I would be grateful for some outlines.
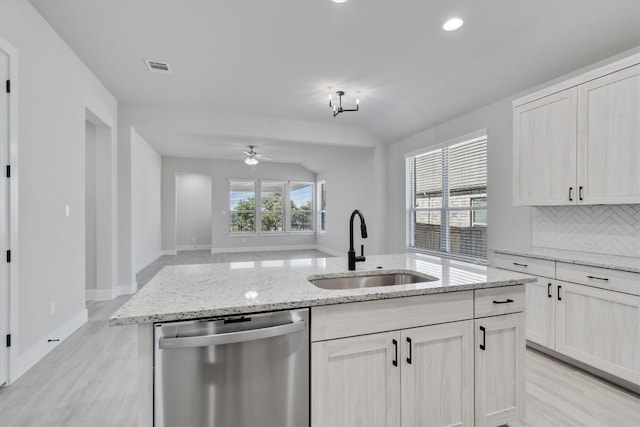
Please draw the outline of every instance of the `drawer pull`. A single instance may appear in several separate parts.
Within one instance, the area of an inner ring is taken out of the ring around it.
[[[610,279],[606,278],[597,277],[595,276],[590,276],[590,275],[586,277],[589,279],[605,281],[607,281]]]
[[[498,301],[494,300],[493,303],[496,304],[503,304],[512,303],[515,301],[511,299],[508,299],[503,301]]]
[[[520,267],[528,268],[527,267],[529,266],[526,264],[522,264],[514,262],[513,261],[513,265]]]

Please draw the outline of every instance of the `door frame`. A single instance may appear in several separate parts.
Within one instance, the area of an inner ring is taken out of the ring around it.
[[[8,210],[7,214],[8,228],[8,239],[7,246],[12,252],[12,261],[8,266],[8,275],[7,279],[8,287],[8,328],[7,333],[12,335],[11,347],[7,348],[3,346],[3,352],[8,350],[7,365],[7,384],[11,384],[17,375],[13,361],[18,359],[18,350],[19,337],[14,335],[18,328],[18,262],[19,258],[18,237],[18,120],[18,51],[8,42],[0,36],[0,50],[9,56],[9,78],[11,82],[11,93],[9,97],[9,122],[8,160],[11,167],[11,177],[8,181]]]

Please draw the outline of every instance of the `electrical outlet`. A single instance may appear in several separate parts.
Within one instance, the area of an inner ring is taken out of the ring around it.
[[[55,308],[55,303],[56,302],[52,301],[50,303],[50,316],[54,316],[55,314],[56,306]]]
[[[68,217],[70,216],[70,207],[69,205],[65,205],[65,216]]]
[[[196,237],[192,237],[192,242],[196,242]]]
[[[583,247],[585,248],[583,249],[594,249],[595,247],[595,245],[593,241],[587,240],[589,241],[584,241]]]

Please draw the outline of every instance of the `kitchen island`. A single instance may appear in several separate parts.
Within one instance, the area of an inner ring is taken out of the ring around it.
[[[500,425],[522,416],[523,410],[524,284],[536,280],[529,276],[459,261],[419,254],[370,256],[353,271],[348,271],[346,258],[328,258],[270,261],[253,261],[217,264],[167,266],[110,319],[110,325],[137,324],[139,345],[139,425],[150,426],[153,422],[153,385],[154,323],[198,319],[311,307],[311,419],[314,427],[335,425],[370,412],[382,425],[419,425],[422,415],[451,424],[456,420],[463,425]],[[309,280],[393,273],[415,275],[425,280],[416,283],[349,289],[321,289]],[[345,403],[358,392],[358,382],[369,397],[367,404],[348,404],[342,409],[334,407],[336,395]],[[373,391],[379,374],[386,387],[377,396]],[[440,399],[434,392],[445,388],[450,397]],[[340,371],[343,383],[336,383],[334,367]],[[373,370],[362,377],[361,367],[367,366]],[[366,360],[379,350],[384,357]],[[420,380],[430,376],[436,379],[424,385]],[[367,344],[381,343],[381,348],[368,349]],[[498,349],[501,353],[489,358],[490,349]],[[428,412],[435,409],[441,413],[434,418]],[[400,377],[404,399],[400,400]],[[430,399],[418,401],[427,392]],[[487,403],[487,398],[500,400]]]

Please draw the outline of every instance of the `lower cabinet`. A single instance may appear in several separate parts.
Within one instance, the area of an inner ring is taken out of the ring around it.
[[[640,384],[640,297],[612,291],[566,282],[557,281],[556,316],[557,322],[555,351],[636,384]]]
[[[385,427],[400,426],[400,332],[388,332],[312,343],[311,381],[312,419],[311,425],[315,427]]]
[[[525,336],[524,330],[525,316],[523,312],[514,314],[476,319],[475,324],[476,347],[475,352],[475,427],[494,426],[499,426],[524,417]]]
[[[555,301],[556,289],[554,280],[539,277],[537,282],[530,283],[526,283],[526,339],[549,348],[554,348],[556,339],[556,322]]]
[[[312,343],[312,427],[351,427],[400,426],[407,427],[470,426],[497,426],[523,417],[524,367],[524,313],[469,320],[389,332]],[[474,359],[475,363],[475,388],[474,383]],[[476,331],[474,346],[474,322]]]

